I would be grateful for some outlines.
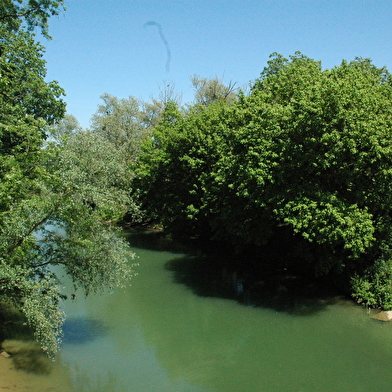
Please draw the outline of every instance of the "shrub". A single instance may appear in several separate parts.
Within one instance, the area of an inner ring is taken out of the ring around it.
[[[352,295],[357,302],[372,308],[379,307],[385,310],[392,310],[392,260],[384,261],[386,260],[378,260],[375,264],[368,268],[362,276],[356,274],[352,279]]]

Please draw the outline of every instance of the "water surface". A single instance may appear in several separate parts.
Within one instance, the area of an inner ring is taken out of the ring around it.
[[[68,374],[75,391],[138,392],[224,392],[232,391],[251,392],[304,392],[353,391],[357,392],[390,391],[392,383],[392,323],[383,323],[372,320],[366,310],[341,300],[320,301],[319,306],[308,312],[306,303],[296,305],[298,311],[304,306],[304,312],[260,307],[245,306],[234,300],[196,295],[189,285],[177,283],[174,272],[166,266],[189,260],[189,255],[161,244],[158,234],[150,233],[130,235],[131,246],[139,257],[138,276],[134,278],[131,287],[109,294],[78,298],[65,304],[68,319],[65,326],[65,335],[60,362],[68,369]]]

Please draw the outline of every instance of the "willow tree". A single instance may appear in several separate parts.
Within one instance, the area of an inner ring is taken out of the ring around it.
[[[125,283],[133,274],[129,259],[132,255],[128,250],[127,245],[110,222],[117,220],[126,207],[128,191],[123,189],[114,175],[114,162],[107,163],[114,157],[100,147],[100,152],[90,148],[86,154],[80,154],[69,136],[57,145],[45,145],[47,129],[64,117],[65,104],[62,98],[63,91],[56,81],[47,82],[43,48],[28,30],[37,26],[47,33],[47,17],[57,12],[63,1],[5,1],[0,4],[0,19],[3,23],[0,29],[0,304],[9,303],[21,313],[46,352],[53,354],[57,351],[64,314],[59,310],[59,302],[62,297],[58,279],[52,267],[58,264],[73,280],[76,288],[80,287],[85,293],[102,289],[111,289],[117,285]]]

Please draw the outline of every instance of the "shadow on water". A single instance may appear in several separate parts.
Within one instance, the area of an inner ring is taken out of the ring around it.
[[[331,280],[316,279],[313,275],[299,271],[295,271],[279,260],[287,258],[288,250],[265,249],[264,259],[252,256],[253,248],[240,256],[228,247],[221,244],[201,243],[197,241],[189,241],[184,245],[172,240],[162,231],[136,230],[128,231],[128,238],[131,246],[135,248],[186,254],[186,256],[173,259],[165,264],[165,268],[173,273],[173,279],[177,283],[186,285],[196,295],[206,297],[214,297],[234,300],[243,305],[255,307],[268,308],[296,315],[312,315],[324,310],[328,305],[338,302],[342,297],[342,291],[331,286]]]
[[[234,300],[246,306],[268,308],[292,314],[305,316],[314,314],[324,310],[328,306],[340,300],[339,293],[332,290],[320,280],[312,279],[302,276],[291,275],[285,271],[264,271],[264,273],[247,269],[236,268],[237,266],[217,260],[211,257],[186,256],[181,258],[174,259],[166,263],[165,268],[173,273],[174,282],[185,285],[197,295],[205,297],[216,297]]]
[[[63,327],[63,331],[64,335],[62,341],[66,344],[71,344],[75,345],[88,343],[100,337],[105,335],[107,332],[107,327],[100,321],[95,319],[82,317],[67,318]]]
[[[167,234],[162,231],[139,228],[130,228],[125,231],[125,236],[130,243],[132,247],[142,249],[163,252],[165,251],[177,253],[190,253],[190,247],[186,245],[181,244],[171,239]]]

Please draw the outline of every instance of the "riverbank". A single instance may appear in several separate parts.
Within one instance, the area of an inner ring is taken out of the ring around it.
[[[0,354],[0,391],[19,392],[25,391],[34,392],[68,392],[72,391],[71,386],[67,380],[65,373],[58,365],[54,365],[53,371],[48,375],[40,375],[23,371],[16,368],[11,357],[7,358]]]
[[[7,358],[0,354],[0,390],[15,391],[34,391],[37,389],[32,389],[26,373],[16,369],[11,358]]]

